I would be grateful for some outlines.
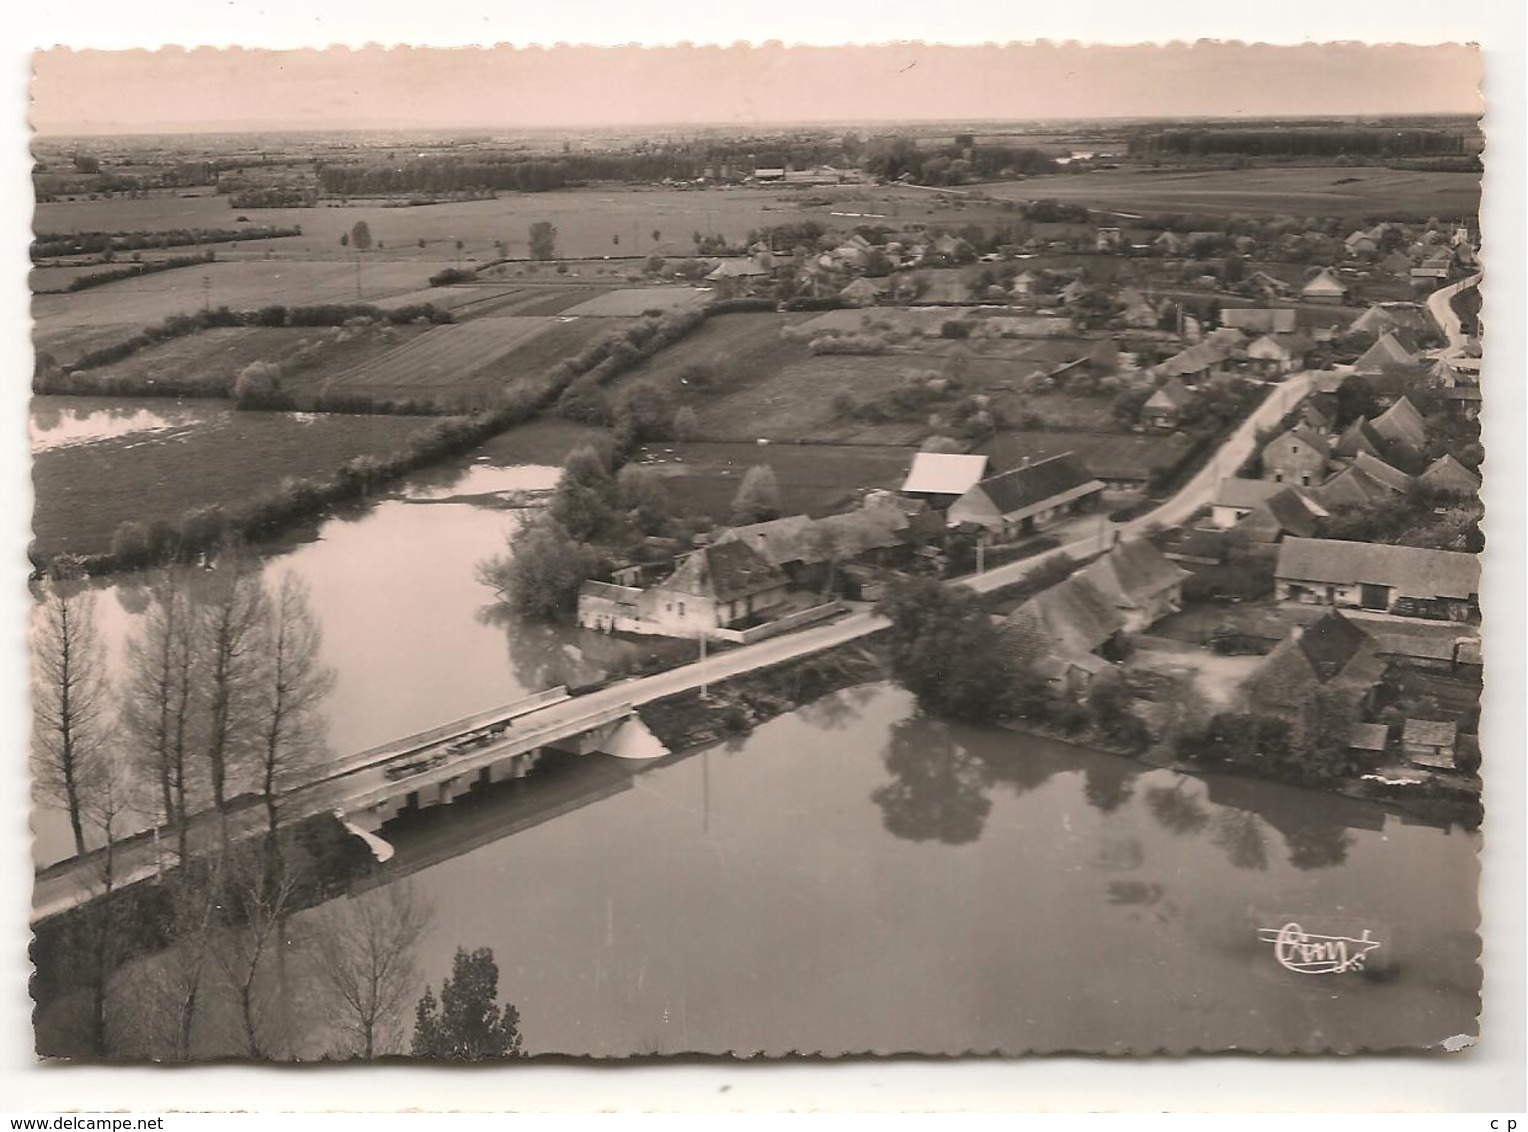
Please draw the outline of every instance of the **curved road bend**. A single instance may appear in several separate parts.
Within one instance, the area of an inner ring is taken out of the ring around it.
[[[1427,308],[1446,336],[1449,345],[1437,355],[1442,358],[1458,356],[1465,352],[1467,337],[1463,332],[1460,319],[1452,304],[1453,297],[1462,291],[1479,285],[1483,277],[1483,272],[1478,272],[1472,276],[1433,292],[1426,301]]]
[[[536,727],[571,722],[605,708],[627,704],[638,707],[658,699],[857,640],[886,626],[885,620],[864,609],[829,623],[712,655],[705,660],[648,676],[627,679],[533,712]],[[974,575],[950,581],[984,593],[1018,581],[1032,570],[1062,553],[1089,555],[1109,548],[1118,534],[1134,534],[1153,524],[1176,525],[1210,502],[1221,478],[1232,475],[1254,451],[1258,430],[1278,423],[1308,392],[1312,374],[1302,371],[1273,389],[1268,398],[1223,442],[1213,458],[1174,497],[1152,511],[1120,525],[1101,519],[1097,533],[1084,535],[1060,547]],[[32,923],[89,899],[100,883],[93,858],[34,883]],[[382,784],[381,762],[294,789],[293,795],[308,795],[301,808],[308,813],[338,807],[348,794]],[[151,839],[119,847],[115,868],[118,887],[153,876],[158,868],[154,844]],[[230,832],[235,838],[256,833],[264,824],[263,806],[255,806],[228,816]],[[204,814],[193,820],[193,846],[212,843],[219,828],[215,816]]]

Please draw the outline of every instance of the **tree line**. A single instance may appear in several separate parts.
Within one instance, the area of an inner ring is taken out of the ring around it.
[[[1469,152],[1463,134],[1449,130],[1413,128],[1353,128],[1319,127],[1315,128],[1226,129],[1175,129],[1130,135],[1127,150],[1132,158],[1149,158],[1161,156],[1200,156],[1218,154],[1301,157],[1463,155]]]
[[[321,629],[305,584],[292,572],[267,582],[252,560],[235,554],[213,571],[171,570],[159,572],[133,598],[139,614],[120,680],[111,680],[96,618],[96,597],[75,565],[61,559],[41,585],[32,638],[34,731],[31,757],[36,795],[68,815],[86,902],[38,928],[38,1047],[49,1053],[182,1059],[218,1054],[255,1058],[372,1057],[403,1051],[406,1002],[418,990],[417,946],[429,927],[432,910],[403,882],[360,897],[335,899],[356,867],[343,859],[359,852],[333,822],[284,823],[280,795],[327,760],[321,708],[335,677],[320,657]],[[418,1001],[412,1050],[421,1057],[510,1057],[519,1050],[518,1012],[496,1004],[498,976],[490,951],[459,952],[438,1002],[429,987]],[[161,871],[155,883],[137,883],[124,872],[123,851],[147,843],[130,823],[149,820]],[[252,837],[237,826],[251,798],[265,812]],[[327,900],[333,901],[298,925],[295,913]]]

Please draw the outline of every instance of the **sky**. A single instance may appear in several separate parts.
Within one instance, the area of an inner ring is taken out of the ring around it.
[[[896,44],[854,48],[751,46],[726,47],[381,48],[275,51],[164,48],[156,52],[47,50],[34,55],[31,125],[43,135],[311,129],[431,129],[717,123],[848,122],[906,120],[1026,120],[1055,118],[1480,113],[1481,62],[1474,47],[1342,44],[1281,46],[1205,42],[1126,47],[1050,43],[960,47]]]

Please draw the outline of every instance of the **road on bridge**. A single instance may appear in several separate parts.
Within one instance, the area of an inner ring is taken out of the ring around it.
[[[625,679],[533,711],[535,727],[553,729],[607,709],[627,705],[636,706],[855,641],[884,628],[887,622],[867,609],[859,609],[835,621],[711,655],[706,659],[653,675]],[[1049,551],[950,582],[986,593],[1019,581],[1039,566],[1064,553],[1083,558],[1109,548],[1119,536],[1142,533],[1154,525],[1177,525],[1211,502],[1220,479],[1232,475],[1256,449],[1258,431],[1274,426],[1307,395],[1313,375],[1304,371],[1273,388],[1260,406],[1222,443],[1211,460],[1170,499],[1152,511],[1120,525],[1101,519],[1097,530]],[[35,881],[32,923],[90,899],[100,886],[97,857],[92,854]],[[301,808],[305,814],[342,807],[346,798],[360,795],[387,782],[380,760],[296,789],[293,794],[315,792]],[[159,850],[153,839],[142,839],[119,846],[114,867],[118,887],[153,876],[159,868]],[[266,822],[263,806],[256,806],[228,815],[229,835],[235,839],[257,833]],[[215,814],[205,813],[192,820],[192,850],[212,847],[220,834]]]

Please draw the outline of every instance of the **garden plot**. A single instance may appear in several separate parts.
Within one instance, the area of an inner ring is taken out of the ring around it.
[[[334,388],[380,395],[397,395],[401,390],[424,395],[445,394],[464,385],[475,387],[472,375],[493,365],[528,340],[557,324],[552,317],[485,318],[480,320],[438,326],[379,359],[332,378]]]

